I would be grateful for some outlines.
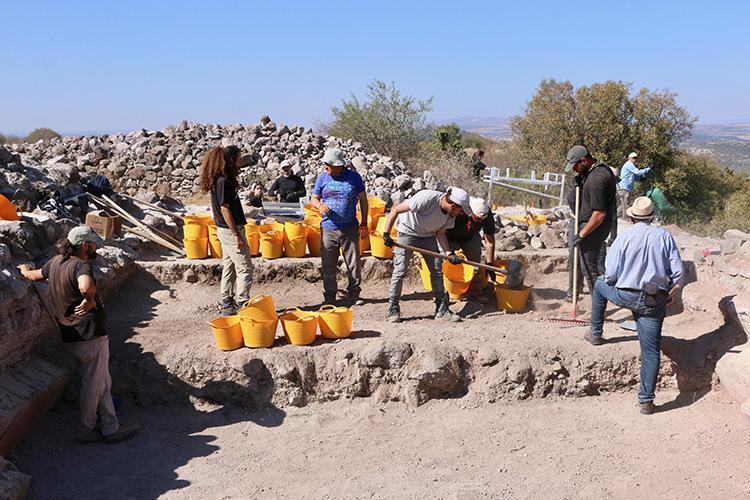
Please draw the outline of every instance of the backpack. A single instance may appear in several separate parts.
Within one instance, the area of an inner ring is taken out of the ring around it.
[[[114,191],[107,177],[100,175],[96,175],[87,180],[83,181],[82,184],[85,190],[86,191],[96,196],[100,196],[105,195],[110,196],[114,194]]]

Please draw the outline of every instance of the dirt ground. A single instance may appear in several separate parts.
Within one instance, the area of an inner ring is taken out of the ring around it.
[[[624,498],[641,497],[747,498],[750,494],[750,429],[743,423],[736,406],[719,388],[705,394],[662,389],[657,392],[659,412],[649,417],[639,415],[632,380],[621,391],[594,397],[532,397],[524,401],[500,400],[492,404],[471,390],[462,398],[434,399],[419,407],[367,398],[341,399],[299,407],[272,405],[251,412],[232,405],[214,405],[186,397],[178,404],[139,404],[126,392],[120,414],[124,421],[141,425],[142,432],[134,440],[116,445],[77,445],[73,440],[77,409],[70,400],[62,402],[10,457],[23,472],[33,475],[31,498],[228,498],[263,497],[358,498],[426,497],[449,498],[499,497],[506,498]],[[539,321],[550,314],[569,315],[569,306],[561,306],[564,273],[528,276],[535,287],[531,313],[510,316],[466,301],[452,307],[468,319],[457,326],[429,319],[434,308],[416,280],[406,285],[402,312],[410,321],[393,326],[385,322],[387,281],[368,280],[362,294],[372,301],[354,311],[354,338],[334,343],[319,341],[310,347],[279,346],[266,352],[277,354],[297,350],[354,349],[380,339],[493,349],[512,354],[534,350],[576,357],[637,360],[637,338],[610,321],[604,333],[616,342],[596,348],[580,340],[585,330]],[[223,354],[215,349],[205,321],[214,314],[219,285],[177,283],[169,287],[142,276],[133,279],[108,306],[116,390],[124,391],[123,383],[136,385],[140,359],[164,371],[165,389],[180,363],[239,365],[254,352],[246,349]],[[285,280],[256,286],[256,292],[273,294],[278,309],[290,306],[311,307],[320,302],[321,284]],[[664,333],[690,339],[715,331],[721,325],[720,313],[696,314],[686,311],[667,319]],[[612,320],[628,319],[624,311],[612,310]]]

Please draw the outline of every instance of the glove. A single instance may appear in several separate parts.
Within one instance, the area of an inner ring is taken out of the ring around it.
[[[448,262],[454,265],[460,264],[461,263],[463,259],[459,256],[452,252],[447,257]]]
[[[496,282],[496,275],[495,271],[491,270],[487,270],[486,272],[488,277],[491,282]]]
[[[580,236],[580,234],[574,236],[572,242],[573,246],[579,246],[584,238]]]
[[[385,246],[390,247],[394,246],[394,241],[390,233],[387,233],[383,235],[384,244]]]

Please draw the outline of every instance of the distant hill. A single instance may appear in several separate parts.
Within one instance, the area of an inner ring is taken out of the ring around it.
[[[693,131],[693,136],[682,145],[690,153],[707,155],[713,158],[721,165],[736,171],[750,173],[750,123],[739,123],[737,124],[696,124]]]
[[[455,118],[446,122],[454,122],[460,127],[462,131],[474,133],[493,140],[511,140],[511,132],[508,123],[510,118],[504,117],[483,117],[470,116]]]

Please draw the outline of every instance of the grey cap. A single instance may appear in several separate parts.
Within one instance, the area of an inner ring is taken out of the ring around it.
[[[346,167],[346,161],[344,157],[343,151],[337,148],[328,148],[325,152],[321,162],[328,165],[336,167]]]
[[[85,225],[81,225],[71,229],[68,234],[67,238],[70,243],[75,246],[79,246],[86,241],[94,242],[101,246],[105,241],[90,227]]]
[[[588,149],[584,146],[580,145],[576,145],[569,149],[566,157],[567,163],[565,167],[565,172],[570,172],[578,161],[589,155]]]

